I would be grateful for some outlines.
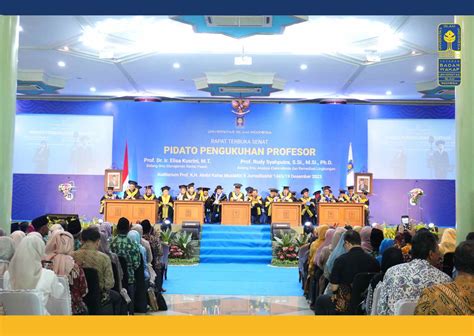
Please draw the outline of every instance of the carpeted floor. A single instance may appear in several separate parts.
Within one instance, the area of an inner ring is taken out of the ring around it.
[[[298,282],[298,268],[280,268],[274,267],[264,264],[232,264],[204,263],[197,266],[169,266],[168,271],[168,279],[164,284],[168,294],[188,294],[211,295],[242,295],[265,296],[297,296],[302,295],[301,285]]]

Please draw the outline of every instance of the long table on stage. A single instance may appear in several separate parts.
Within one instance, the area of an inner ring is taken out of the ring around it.
[[[225,201],[220,203],[222,207],[221,224],[223,225],[251,225],[251,203],[242,201]]]
[[[200,201],[174,201],[174,224],[183,224],[183,222],[198,222],[203,225],[204,217],[204,202]]]
[[[324,224],[329,225],[346,226],[344,225],[359,226],[365,226],[365,209],[364,204],[360,203],[318,203],[318,213],[319,225]]]
[[[123,217],[127,218],[131,223],[148,219],[152,223],[158,223],[158,202],[155,200],[150,201],[142,200],[105,200],[105,208],[104,217],[105,221],[113,223],[117,223],[120,218]]]
[[[272,223],[288,223],[292,227],[299,227],[301,224],[301,208],[302,204],[299,202],[274,202],[272,205]]]

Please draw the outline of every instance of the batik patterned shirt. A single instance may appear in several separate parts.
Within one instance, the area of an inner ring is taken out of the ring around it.
[[[431,265],[428,261],[420,259],[415,259],[410,262],[394,266],[387,270],[384,278],[378,305],[378,315],[394,315],[396,302],[403,299],[410,300],[418,300],[423,290],[428,287],[438,284],[451,282],[453,280],[447,275]]]
[[[141,254],[138,245],[136,244],[125,235],[117,235],[112,241],[110,245],[111,251],[115,253],[119,257],[124,257],[127,261],[127,268],[128,280],[129,284],[135,284],[135,270],[140,266],[141,260]]]

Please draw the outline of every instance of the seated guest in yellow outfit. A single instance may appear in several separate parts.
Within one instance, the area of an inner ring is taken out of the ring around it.
[[[354,192],[354,186],[349,186],[348,189],[348,195],[347,195],[349,199],[349,203],[359,203],[360,201],[360,196]]]
[[[124,200],[133,200],[140,199],[141,197],[140,192],[137,186],[138,186],[138,183],[136,181],[130,180],[128,182],[129,186],[128,187],[125,191],[123,197]]]
[[[144,196],[143,194],[143,199],[146,200],[156,200],[157,198],[157,197],[153,191],[153,187],[152,185],[149,185],[145,186],[145,191],[146,189]]]
[[[456,249],[454,259],[455,267],[458,273],[454,281],[449,283],[440,284],[425,288],[422,293],[415,311],[415,315],[474,315],[474,240],[462,242]]]

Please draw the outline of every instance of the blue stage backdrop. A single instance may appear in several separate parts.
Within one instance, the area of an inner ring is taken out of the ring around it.
[[[352,144],[354,168],[355,172],[369,171],[369,162],[377,162],[376,170],[381,171],[380,162],[369,157],[369,148],[375,148],[373,157],[384,151],[382,146],[369,146],[369,119],[388,120],[380,127],[370,126],[371,141],[376,141],[378,134],[385,134],[393,119],[394,134],[391,139],[388,135],[382,140],[389,144],[391,140],[403,138],[406,151],[426,153],[419,171],[410,174],[407,178],[414,176],[419,179],[394,179],[385,174],[379,178],[374,174],[374,194],[371,198],[372,221],[398,223],[401,215],[409,213],[418,219],[444,226],[454,226],[455,221],[454,144],[454,106],[271,104],[253,104],[244,118],[244,124],[238,127],[230,103],[158,103],[114,102],[66,102],[18,101],[17,112],[27,118],[29,114],[53,114],[83,116],[113,116],[112,164],[101,168],[122,168],[125,147],[128,143],[129,176],[143,185],[153,184],[158,194],[160,186],[170,185],[173,195],[177,193],[178,185],[193,182],[198,186],[214,187],[220,183],[228,193],[236,182],[257,188],[265,195],[269,187],[280,188],[286,184],[299,193],[305,186],[316,191],[324,185],[332,185],[334,192],[341,187],[345,188],[349,145]],[[44,213],[75,212],[90,218],[98,216],[99,202],[105,185],[101,176],[75,170],[68,171],[65,164],[60,175],[40,174],[25,167],[15,167],[13,202],[13,218],[18,219],[29,219]],[[428,139],[443,140],[450,164],[450,172],[436,181],[426,165],[436,146]],[[97,142],[87,126],[88,144],[91,148],[88,153],[96,146],[108,146],[101,132],[108,133],[107,120],[98,118],[96,122],[103,122],[105,128],[95,127]],[[421,209],[408,207],[408,191],[414,187],[422,187],[426,192]],[[74,180],[76,188],[74,201],[66,201],[58,191],[58,184]],[[426,119],[422,131],[417,127],[401,132],[398,127],[411,123],[409,119]],[[50,141],[48,132],[32,137],[23,137],[37,146]],[[52,151],[65,151],[64,158],[75,156],[64,146],[50,146],[51,157],[56,157]],[[400,147],[389,145],[387,156],[395,159]],[[446,119],[444,124],[429,125],[430,119]],[[407,165],[413,169],[412,156],[408,155]],[[65,134],[67,141],[72,142],[71,135]],[[107,153],[107,148],[94,153]]]

